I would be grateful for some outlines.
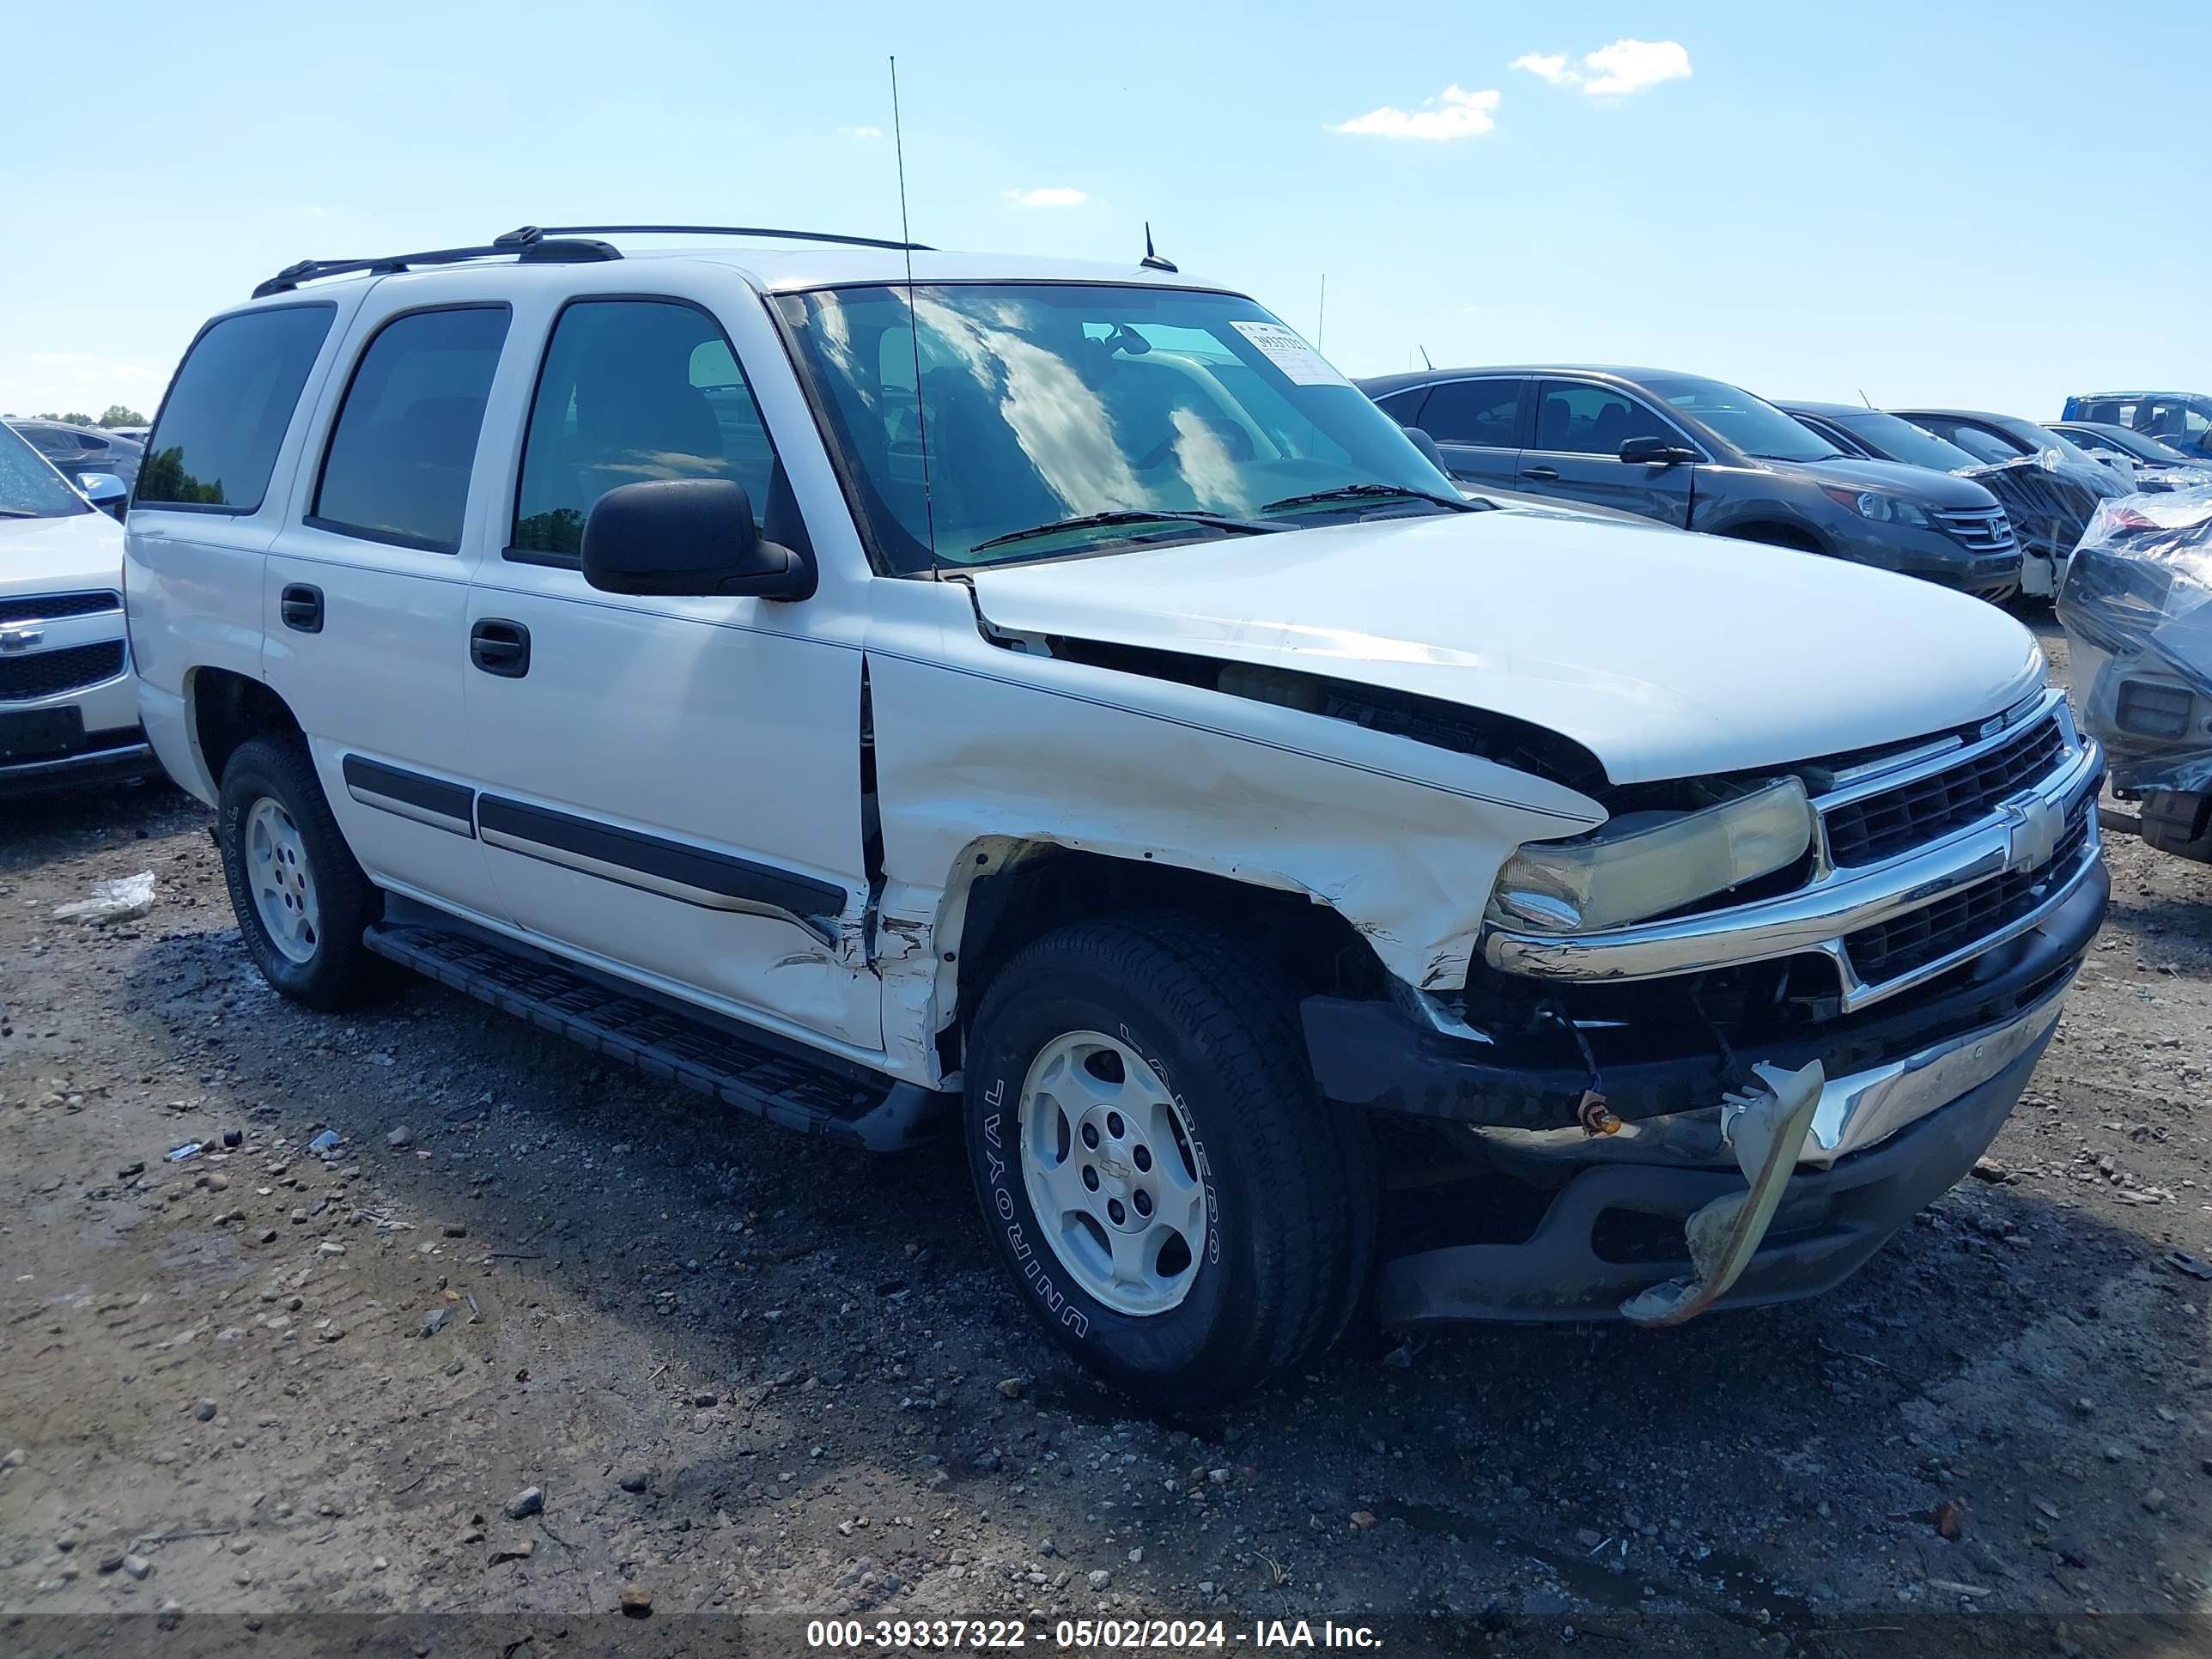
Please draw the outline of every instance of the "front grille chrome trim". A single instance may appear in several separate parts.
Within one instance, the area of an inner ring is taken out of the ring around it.
[[[1698,915],[1579,935],[1548,935],[1492,928],[1482,939],[1483,959],[1500,971],[1544,980],[1612,983],[1678,976],[1802,955],[1822,955],[1835,964],[1841,984],[1841,1008],[1850,1012],[1924,983],[2037,927],[2077,890],[2102,858],[2093,799],[2105,773],[2102,751],[2094,740],[2078,738],[2068,720],[2061,726],[2069,744],[2054,771],[2005,802],[2004,809],[1927,845],[1875,865],[1820,870],[1808,884],[1786,895]],[[2052,811],[2067,818],[2085,807],[2089,817],[2086,837],[2043,904],[1954,951],[1891,978],[1869,982],[1854,971],[1842,941],[1850,933],[1908,915],[1954,893],[2023,867],[2030,822]]]

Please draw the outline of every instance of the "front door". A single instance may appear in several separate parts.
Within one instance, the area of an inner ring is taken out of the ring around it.
[[[500,895],[514,924],[568,953],[866,1050],[881,1048],[880,985],[865,961],[861,922],[870,895],[861,844],[861,653],[833,623],[825,600],[630,597],[592,590],[580,573],[581,534],[593,504],[611,488],[653,479],[726,477],[744,485],[770,540],[805,535],[731,338],[707,310],[674,299],[610,295],[571,300],[550,323],[520,444],[512,512],[484,552],[468,599],[467,713],[481,834]]]
[[[1677,527],[1687,527],[1691,508],[1694,463],[1632,464],[1620,459],[1620,445],[1630,438],[1653,437],[1696,448],[1686,434],[1624,390],[1591,382],[1547,380],[1539,389],[1534,441],[1520,456],[1517,489],[1637,514]]]

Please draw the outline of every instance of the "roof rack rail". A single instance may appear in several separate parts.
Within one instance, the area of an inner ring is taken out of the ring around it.
[[[898,240],[817,231],[768,228],[705,225],[654,225],[639,224],[520,228],[495,239],[500,246],[532,245],[544,237],[653,234],[729,236],[810,241],[907,252],[933,252],[929,246]]]
[[[620,251],[606,242],[584,240],[550,240],[541,235],[514,242],[504,236],[493,245],[433,250],[360,259],[301,260],[254,287],[252,297],[259,298],[295,289],[303,283],[331,276],[365,271],[380,275],[395,273],[419,266],[446,264],[489,258],[514,257],[522,263],[588,263],[621,258]]]

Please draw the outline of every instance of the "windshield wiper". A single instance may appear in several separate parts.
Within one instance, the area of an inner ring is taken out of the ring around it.
[[[1483,511],[1468,501],[1414,489],[1364,481],[1333,489],[1298,495],[1268,502],[1261,510],[1264,513],[1273,513],[1304,506],[1366,500],[1392,500],[1420,501],[1453,511]]]
[[[1165,509],[1121,509],[1090,514],[1007,532],[976,544],[969,550],[972,553],[1061,532],[1144,524],[1192,524],[1230,533],[1265,533],[1280,527],[1207,512]]]

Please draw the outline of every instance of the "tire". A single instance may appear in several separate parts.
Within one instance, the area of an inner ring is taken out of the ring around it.
[[[1250,1393],[1341,1334],[1364,1291],[1372,1255],[1376,1185],[1375,1154],[1364,1120],[1320,1100],[1307,1067],[1289,994],[1224,934],[1171,915],[1098,920],[1066,926],[1026,945],[996,975],[970,1027],[965,1096],[967,1152],[993,1249],[1016,1279],[1019,1297],[1056,1340],[1090,1369],[1152,1407],[1195,1410]],[[1109,1262],[1109,1243],[1132,1231],[1142,1270],[1126,1282]],[[1038,1199],[1060,1212],[1052,1227],[1039,1218]],[[1076,1144],[1088,1132],[1100,1134],[1096,1151]]]
[[[271,986],[289,1000],[326,1012],[355,1006],[387,993],[397,977],[388,963],[369,952],[362,940],[366,927],[382,915],[382,896],[362,872],[337,827],[311,763],[299,743],[264,736],[242,744],[225,766],[218,798],[217,839],[226,882],[246,950]],[[270,908],[278,921],[274,932],[257,893],[273,890],[280,902]]]

